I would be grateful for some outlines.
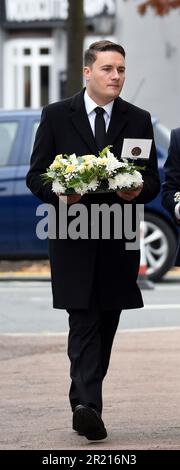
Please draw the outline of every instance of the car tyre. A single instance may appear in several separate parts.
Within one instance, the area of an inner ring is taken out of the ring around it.
[[[177,245],[175,233],[169,222],[168,222],[163,219],[158,215],[146,212],[145,211],[144,222],[144,235],[145,253],[147,265],[147,275],[149,280],[155,281],[159,281],[173,265],[173,263]]]

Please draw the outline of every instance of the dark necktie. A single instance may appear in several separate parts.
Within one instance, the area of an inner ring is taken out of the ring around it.
[[[104,109],[100,107],[97,107],[93,110],[96,112],[95,123],[95,138],[97,146],[99,150],[102,150],[105,144],[105,138],[106,134],[105,121],[103,115],[105,111]]]

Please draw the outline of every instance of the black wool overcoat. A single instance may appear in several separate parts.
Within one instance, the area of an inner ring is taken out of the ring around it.
[[[180,221],[176,219],[175,214],[175,207],[178,201],[177,202],[176,197],[178,192],[180,197],[180,128],[176,128],[171,131],[170,145],[168,151],[168,156],[164,166],[165,176],[165,180],[162,186],[162,203],[164,207],[168,210],[177,224],[180,225]],[[180,240],[178,237],[178,242],[176,251],[174,259],[174,263],[176,266],[180,266]]]
[[[139,249],[133,250],[126,250],[124,238],[117,240],[111,236],[110,239],[57,239],[49,239],[49,252],[52,280],[53,304],[55,308],[79,308],[84,309],[88,307],[94,283],[98,284],[99,299],[102,309],[129,309],[143,306],[140,290],[136,282],[139,268],[140,254]],[[51,104],[43,109],[40,124],[37,132],[31,160],[30,169],[27,176],[27,185],[30,189],[41,201],[53,204],[58,213],[58,197],[51,191],[51,184],[43,185],[41,175],[52,162],[57,154],[71,154],[75,152],[77,155],[90,154],[98,155],[98,151],[85,109],[84,100],[84,89],[76,95],[61,102]],[[115,156],[120,156],[124,138],[134,138],[153,139],[153,131],[149,113],[117,97],[114,102],[111,119],[107,133],[105,145],[113,145],[112,150]],[[159,181],[156,152],[153,140],[150,157],[143,172],[144,186],[142,192],[132,204],[133,212],[137,203],[143,204],[152,200],[157,194],[159,190]],[[106,194],[90,194],[82,196],[81,201],[90,211],[92,203],[120,204],[123,210],[124,202],[115,192]]]

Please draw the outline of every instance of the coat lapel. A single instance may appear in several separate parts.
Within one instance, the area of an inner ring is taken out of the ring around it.
[[[128,121],[127,109],[128,109],[127,103],[120,98],[117,98],[114,103],[113,107],[112,114],[106,137],[105,145],[115,144],[114,143],[115,141],[118,137],[126,125],[127,125]]]
[[[97,155],[98,154],[98,150],[94,137],[89,121],[86,111],[84,101],[84,91],[86,90],[82,90],[81,92],[74,96],[72,101],[71,108],[71,112],[70,117],[75,128],[78,133],[89,148],[90,152]]]
[[[85,108],[84,99],[84,94],[85,88],[82,91],[73,97],[71,105],[70,117],[75,128],[78,133],[89,148],[90,152],[96,155],[98,154],[98,150],[91,127],[89,121]],[[128,121],[127,111],[128,107],[126,102],[120,98],[117,98],[114,103],[110,122],[106,136],[105,144],[104,146],[108,145],[113,144],[120,134],[125,126],[127,125]]]

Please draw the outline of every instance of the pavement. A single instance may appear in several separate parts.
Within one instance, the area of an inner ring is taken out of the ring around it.
[[[67,355],[67,333],[41,334],[0,334],[0,374],[1,378],[0,397],[0,413],[1,417],[0,436],[0,450],[41,450],[45,449],[58,450],[122,450],[126,449],[147,450],[180,450],[180,379],[179,370],[180,338],[180,328],[169,327],[165,328],[122,330],[117,332],[113,349],[110,367],[103,386],[104,407],[103,418],[107,428],[108,436],[104,441],[94,442],[87,441],[85,437],[79,436],[72,429],[72,417],[68,400],[69,378],[69,361]],[[13,270],[6,265],[0,266],[1,278],[8,276],[25,279],[29,277],[49,278],[47,260],[41,272],[34,265],[27,274],[28,269],[26,264]],[[173,270],[169,275],[174,276],[176,271]]]
[[[14,280],[26,281],[31,280],[50,280],[50,271],[49,260],[0,260],[0,281]],[[168,272],[164,278],[172,279],[176,276],[180,276],[180,267],[174,267]],[[142,277],[143,280],[143,276]]]
[[[31,280],[50,280],[50,270],[49,261],[47,260],[0,260],[0,281],[14,280],[26,281]]]
[[[103,387],[104,405],[103,417],[108,433],[108,437],[105,441],[90,442],[84,437],[77,435],[71,428],[72,417],[68,400],[69,376],[69,361],[66,353],[67,347],[67,334],[29,334],[25,335],[11,334],[0,335],[0,372],[1,376],[0,399],[1,407],[0,450],[35,450],[46,449],[57,450],[61,449],[74,450],[80,449],[97,450],[103,449],[180,450],[180,378],[179,374],[180,328],[170,328],[161,330],[126,330],[118,332],[115,339],[110,368]]]

